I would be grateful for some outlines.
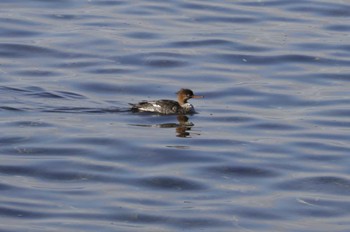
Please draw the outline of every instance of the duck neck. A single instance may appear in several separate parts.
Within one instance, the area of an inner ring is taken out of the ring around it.
[[[185,104],[186,102],[187,104],[187,99],[184,98],[180,96],[177,97],[178,102],[181,106]]]

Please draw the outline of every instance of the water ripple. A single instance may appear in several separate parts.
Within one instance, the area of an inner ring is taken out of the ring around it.
[[[346,60],[336,59],[329,59],[316,56],[300,55],[287,55],[265,56],[255,56],[243,54],[221,54],[223,55],[218,55],[218,59],[219,58],[226,62],[237,63],[248,65],[254,64],[255,65],[274,65],[277,63],[298,63],[305,64],[309,63],[313,64],[334,65],[349,65],[350,61]]]
[[[159,177],[150,177],[139,180],[140,185],[153,189],[158,189],[172,191],[196,191],[205,189],[204,185],[196,182],[192,180],[178,178],[172,177],[167,177],[161,176]]]
[[[0,57],[15,58],[28,58],[41,57],[39,58],[45,57],[66,58],[71,58],[75,57],[76,58],[84,56],[81,54],[60,51],[55,49],[38,46],[23,44],[22,44],[0,43]]]
[[[325,194],[344,195],[348,195],[350,192],[350,181],[346,178],[331,176],[317,176],[315,177],[302,178],[298,179],[289,181],[278,185],[279,188],[284,190],[301,191],[312,192],[316,192]]]
[[[156,52],[158,53],[149,53],[143,54],[145,53],[131,55],[120,57],[115,58],[117,62],[118,62],[125,65],[144,65],[152,67],[153,66],[161,68],[169,68],[183,66],[188,64],[183,60],[187,56],[176,53],[160,53]]]
[[[206,167],[204,171],[206,173],[212,173],[217,174],[223,176],[246,178],[269,178],[273,177],[278,176],[278,174],[266,169],[258,168],[254,167],[232,166],[216,166],[212,167]]]

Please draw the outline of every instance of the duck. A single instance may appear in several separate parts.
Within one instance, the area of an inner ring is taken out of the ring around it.
[[[166,99],[151,101],[142,101],[136,104],[132,104],[131,110],[134,112],[150,112],[160,114],[168,115],[173,114],[180,115],[191,114],[195,113],[194,106],[187,101],[193,98],[197,99],[205,96],[195,95],[193,90],[181,88],[177,93],[177,101],[173,100],[166,100]]]

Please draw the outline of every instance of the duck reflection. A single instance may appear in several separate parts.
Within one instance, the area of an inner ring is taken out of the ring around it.
[[[191,122],[189,122],[189,118],[187,116],[183,115],[179,115],[178,114],[177,119],[179,123],[177,127],[176,128],[176,136],[179,137],[190,137],[190,134],[191,128],[195,125]]]
[[[189,138],[193,132],[191,132],[192,128],[194,125],[193,123],[189,121],[189,117],[188,117],[185,115],[179,115],[175,118],[177,118],[178,123],[165,123],[152,125],[148,125],[132,124],[134,126],[150,127],[169,128],[175,128],[176,136],[176,137]],[[199,135],[197,132],[196,135]]]
[[[194,125],[193,123],[189,121],[189,118],[185,115],[178,115],[177,118],[178,123],[169,123],[159,124],[157,125],[161,128],[176,128],[176,136],[179,137],[185,138],[187,137],[191,137],[191,132],[190,134],[191,129]]]

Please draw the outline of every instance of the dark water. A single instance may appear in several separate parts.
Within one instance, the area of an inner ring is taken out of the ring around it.
[[[328,1],[261,0],[243,1],[165,1],[89,0],[83,1],[3,0],[0,4],[0,84],[0,223],[1,231],[223,231],[328,231],[344,232],[350,229],[350,3],[344,0]],[[191,88],[195,93],[205,95],[204,99],[191,101],[199,113],[185,117],[134,114],[128,111],[128,103],[142,100],[175,97],[174,93],[181,87]]]

